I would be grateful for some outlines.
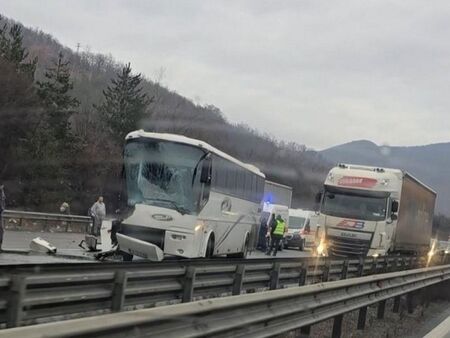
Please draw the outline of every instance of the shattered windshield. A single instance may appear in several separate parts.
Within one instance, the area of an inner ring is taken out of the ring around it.
[[[168,141],[150,140],[143,141],[133,141],[128,143],[125,148],[124,157],[128,194],[128,204],[133,205],[140,203],[165,207],[177,210],[183,213],[193,213],[196,209],[195,189],[197,180],[194,181],[194,176],[204,153],[201,149],[186,145]]]

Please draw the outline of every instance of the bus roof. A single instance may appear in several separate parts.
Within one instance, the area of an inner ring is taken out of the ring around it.
[[[168,141],[185,144],[201,148],[206,150],[238,165],[260,176],[265,178],[265,175],[256,166],[242,162],[218,149],[203,141],[191,138],[182,135],[167,133],[160,133],[146,132],[142,130],[138,130],[129,133],[125,139],[127,140],[141,138],[148,138]]]

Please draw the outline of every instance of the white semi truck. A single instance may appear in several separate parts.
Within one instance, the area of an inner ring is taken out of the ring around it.
[[[409,253],[423,253],[429,250],[432,231],[432,224],[436,195],[435,191],[418,180],[408,173],[401,170],[348,164],[341,164],[331,169],[325,181],[323,192],[318,194],[316,202],[320,203],[319,227],[317,241],[317,254],[345,257],[370,255],[374,257],[396,252]]]

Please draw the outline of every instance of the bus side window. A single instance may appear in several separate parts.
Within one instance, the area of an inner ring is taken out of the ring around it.
[[[225,165],[225,161],[219,157],[214,157],[213,166],[213,173],[215,173],[215,177],[213,178],[213,182],[215,182],[214,186],[217,190],[222,192],[226,192],[227,175],[227,171]]]

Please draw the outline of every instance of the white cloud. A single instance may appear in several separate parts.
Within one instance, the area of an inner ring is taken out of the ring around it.
[[[448,141],[450,97],[447,92],[450,83],[450,46],[447,42],[450,25],[450,3],[446,1],[367,1],[351,0],[340,2],[318,0],[300,1],[182,1],[120,1],[0,0],[0,12],[31,26],[40,27],[71,47],[78,42],[91,46],[92,50],[111,54],[121,61],[130,61],[136,70],[151,77],[160,66],[166,69],[164,82],[179,93],[220,107],[231,120],[243,122],[281,138],[297,141],[312,147],[322,148],[354,139],[370,139],[378,143],[406,145]]]

